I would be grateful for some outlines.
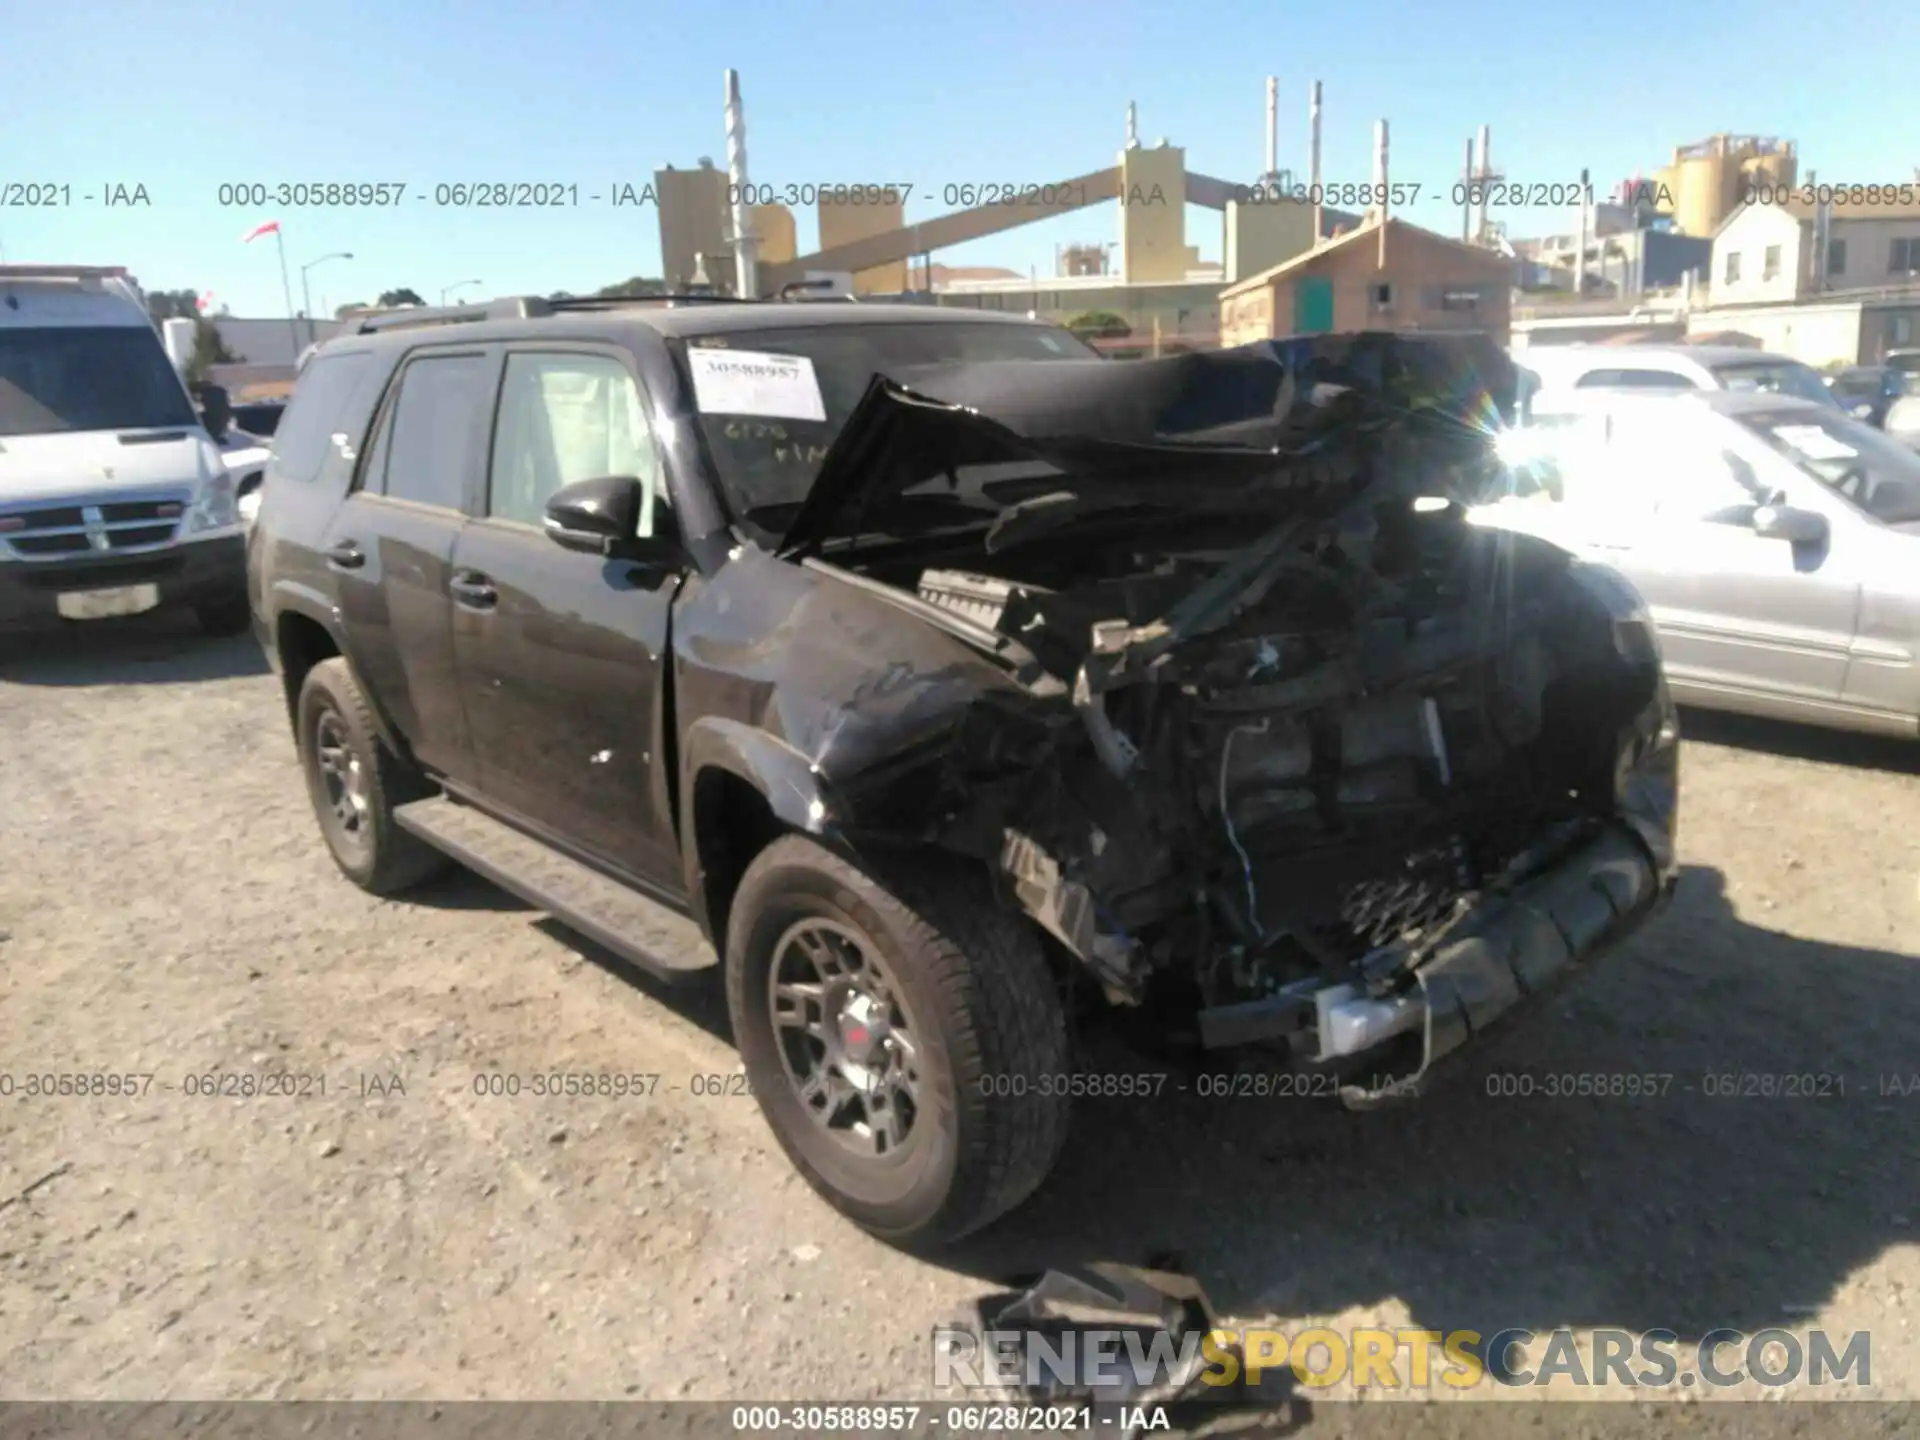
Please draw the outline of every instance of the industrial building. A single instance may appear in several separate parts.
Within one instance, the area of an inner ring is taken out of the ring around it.
[[[1674,229],[1687,236],[1711,237],[1753,188],[1792,187],[1797,181],[1797,160],[1793,142],[1767,137],[1722,134],[1675,149],[1673,162],[1646,179],[1625,182],[1630,198],[1671,219]]]
[[[1514,261],[1495,251],[1458,241],[1400,220],[1372,215],[1361,226],[1220,291],[1221,344],[1234,345],[1294,334],[1383,329],[1402,331],[1469,331],[1487,334],[1503,345],[1508,341]]]
[[[1094,267],[1078,255],[1062,277],[999,277],[1004,283],[959,284],[941,295],[945,302],[1057,314],[1066,308],[1111,310],[1149,329],[1155,320],[1186,332],[1214,331],[1217,288],[1305,251],[1321,235],[1357,217],[1320,209],[1295,196],[1292,172],[1277,170],[1277,90],[1270,78],[1267,89],[1267,170],[1250,186],[1187,170],[1185,150],[1163,139],[1150,147],[1139,140],[1134,106],[1128,105],[1126,138],[1115,165],[918,223],[906,224],[902,205],[822,201],[816,250],[798,255],[792,215],[777,205],[751,211],[756,293],[775,294],[785,283],[839,276],[856,296],[906,293],[917,277],[938,274],[934,253],[1048,218],[1114,202],[1120,215],[1114,245],[1081,247],[1113,255]],[[736,160],[744,165],[744,127],[735,96],[729,111],[730,167],[723,171],[706,158],[690,171],[666,167],[655,173],[664,277],[673,288],[703,281],[731,294],[736,274],[728,188]],[[1185,232],[1188,205],[1220,211],[1222,263],[1202,265]],[[1310,100],[1311,176],[1317,178],[1320,86],[1313,85]],[[1056,278],[1099,283],[1056,287]]]

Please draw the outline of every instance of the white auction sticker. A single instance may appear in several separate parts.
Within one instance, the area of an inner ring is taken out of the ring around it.
[[[822,421],[826,418],[822,396],[812,362],[809,357],[727,349],[691,348],[689,354],[698,408],[705,413]]]
[[[1774,434],[1807,458],[1817,460],[1844,460],[1857,458],[1859,452],[1827,432],[1822,426],[1813,424],[1794,424],[1774,427]]]

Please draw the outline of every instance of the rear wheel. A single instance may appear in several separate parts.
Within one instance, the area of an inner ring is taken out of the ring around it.
[[[363,693],[344,659],[335,657],[317,663],[304,678],[297,705],[297,737],[301,763],[320,828],[336,864],[356,884],[376,895],[389,895],[414,885],[451,866],[442,854],[399,827],[392,816],[395,806],[429,794],[431,788],[410,765],[382,743]]]
[[[774,842],[750,865],[737,892],[728,929],[726,972],[735,1036],[761,1109],[791,1161],[822,1196],[868,1230],[898,1243],[941,1243],[976,1231],[1025,1200],[1043,1181],[1064,1140],[1069,1113],[1060,1076],[1070,1068],[1070,1049],[1057,989],[1035,936],[978,886],[952,871],[890,865],[885,883],[809,839],[790,835]]]

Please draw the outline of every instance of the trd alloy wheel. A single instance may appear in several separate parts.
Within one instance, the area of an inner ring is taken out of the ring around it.
[[[935,1244],[959,1239],[1021,1203],[1040,1185],[1064,1141],[1068,1117],[1065,1087],[1045,1083],[1071,1069],[1071,1054],[1055,979],[1031,927],[995,903],[981,876],[909,857],[857,864],[806,837],[776,839],[750,863],[735,895],[725,938],[727,989],[734,1031],[754,1094],[783,1149],[816,1191],[862,1226],[897,1244]]]

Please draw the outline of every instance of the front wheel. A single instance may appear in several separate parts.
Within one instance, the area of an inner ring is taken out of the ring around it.
[[[751,863],[736,893],[728,929],[726,976],[735,1037],[760,1106],[788,1158],[822,1196],[861,1226],[896,1244],[946,1243],[979,1229],[1028,1198],[1048,1173],[1065,1138],[1069,1110],[1061,1078],[1072,1058],[1057,988],[1034,933],[956,869],[889,864],[885,883],[809,839],[790,835],[774,842]]]

